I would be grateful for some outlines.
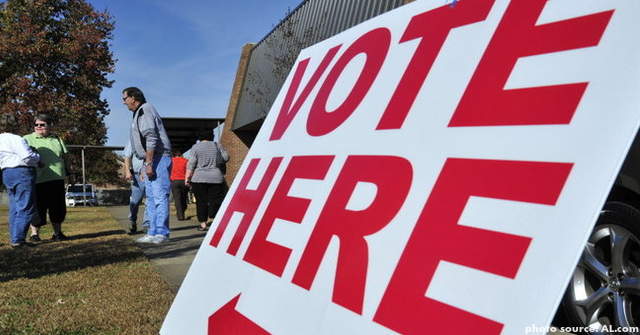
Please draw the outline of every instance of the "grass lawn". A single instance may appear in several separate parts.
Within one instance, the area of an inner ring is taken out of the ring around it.
[[[174,296],[172,292],[140,250],[103,207],[69,208],[63,230],[70,240],[61,242],[48,241],[52,234],[50,224],[42,228],[40,235],[43,241],[33,248],[12,249],[9,245],[6,207],[0,209],[0,334],[41,334],[64,335],[103,334],[157,334]]]

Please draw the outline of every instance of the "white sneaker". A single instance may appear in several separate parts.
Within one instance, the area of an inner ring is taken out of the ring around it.
[[[141,243],[152,243],[154,239],[154,236],[148,235],[144,235],[143,237],[136,239],[136,242]]]
[[[159,244],[163,243],[168,242],[169,238],[167,236],[161,235],[156,235],[152,237],[151,243],[158,244]]]

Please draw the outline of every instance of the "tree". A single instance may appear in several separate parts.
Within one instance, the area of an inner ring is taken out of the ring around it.
[[[0,130],[21,134],[31,133],[35,114],[46,111],[56,120],[55,131],[67,144],[102,145],[106,142],[106,129],[104,118],[109,112],[108,103],[99,97],[103,89],[111,87],[112,83],[106,76],[113,72],[115,62],[109,45],[114,27],[114,21],[107,11],[98,12],[84,0],[8,0],[0,3],[0,115],[10,116]],[[100,151],[87,162],[88,175],[111,179],[114,174],[112,170],[116,167],[115,156]],[[80,161],[74,156],[73,163]],[[74,165],[73,170],[80,169]]]
[[[129,182],[121,178],[119,173],[122,168],[123,159],[112,151],[99,150],[93,149],[85,149],[85,159],[87,183],[91,183],[99,185],[103,185],[107,184],[121,186],[129,186]],[[74,168],[73,174],[69,181],[73,183],[82,183],[81,158],[81,150],[72,151],[71,159],[71,163]]]

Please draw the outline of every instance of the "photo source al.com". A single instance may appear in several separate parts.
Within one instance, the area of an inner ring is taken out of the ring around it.
[[[602,327],[596,328],[577,326],[564,326],[560,327],[550,326],[540,326],[530,325],[525,328],[525,335],[531,334],[532,335],[538,334],[543,335],[559,332],[563,333],[582,334],[586,333],[587,334],[591,333],[596,334],[613,334],[617,333],[624,334],[636,334],[640,333],[640,327],[616,327],[609,325],[603,325]]]

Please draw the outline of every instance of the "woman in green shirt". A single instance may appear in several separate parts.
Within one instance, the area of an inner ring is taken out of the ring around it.
[[[37,174],[36,181],[36,201],[40,218],[38,222],[34,222],[31,226],[31,241],[40,241],[39,232],[39,227],[44,226],[47,221],[47,212],[54,231],[52,240],[64,240],[68,238],[62,233],[61,225],[66,216],[65,187],[64,179],[67,174],[67,163],[65,159],[67,152],[66,147],[61,139],[51,133],[52,127],[52,118],[46,114],[39,114],[36,118],[34,125],[34,132],[24,137],[28,144],[38,150],[41,158],[39,166],[36,170]]]

